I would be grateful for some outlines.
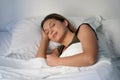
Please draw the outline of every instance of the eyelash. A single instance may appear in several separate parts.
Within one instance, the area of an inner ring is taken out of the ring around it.
[[[49,31],[45,31],[46,34],[49,34]]]
[[[55,23],[53,23],[52,26],[49,27],[51,28],[55,26]],[[46,34],[49,34],[49,31],[45,31]]]
[[[49,27],[54,27],[55,25],[55,23],[53,23],[52,26]]]

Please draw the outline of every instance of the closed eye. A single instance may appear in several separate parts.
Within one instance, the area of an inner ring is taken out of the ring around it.
[[[49,34],[49,31],[48,30],[44,30],[45,33],[48,34]]]
[[[49,26],[50,26],[50,28],[54,27],[55,25],[55,23],[51,22]]]
[[[55,25],[55,23],[53,23],[52,26],[53,28]]]

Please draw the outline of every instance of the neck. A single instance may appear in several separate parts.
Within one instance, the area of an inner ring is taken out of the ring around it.
[[[68,31],[62,39],[62,41],[60,43],[66,47],[69,45],[72,40],[74,36],[74,33],[73,33],[69,31]]]

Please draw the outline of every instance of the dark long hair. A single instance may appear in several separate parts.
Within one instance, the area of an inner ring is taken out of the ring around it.
[[[41,27],[43,28],[43,26],[46,20],[51,19],[60,20],[58,21],[64,22],[66,20],[68,22],[68,26],[67,26],[70,31],[74,33],[76,31],[75,27],[71,25],[71,24],[64,16],[54,13],[47,15],[43,20],[41,23]]]

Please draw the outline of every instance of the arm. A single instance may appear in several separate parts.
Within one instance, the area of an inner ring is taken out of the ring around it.
[[[41,57],[45,58],[46,56],[46,52],[48,44],[48,41],[43,39],[42,39],[40,43],[40,46],[37,52],[36,57]]]
[[[41,38],[40,46],[37,52],[36,57],[41,57],[45,58],[46,56],[46,51],[48,46],[49,40],[48,35],[47,37],[47,33],[46,35],[44,31],[42,31],[42,40]]]
[[[81,29],[80,27],[78,34],[78,37],[80,40],[82,44],[83,49],[83,53],[68,57],[61,58],[49,56],[46,57],[48,57],[49,65],[54,66],[79,66],[77,67],[84,66],[89,66],[93,64],[97,61],[98,51],[98,46],[96,37],[94,31],[87,25],[81,25]]]
[[[40,44],[40,46],[37,52],[36,57],[41,57],[46,58],[46,53],[49,41],[47,34],[46,35],[44,31],[42,31],[42,38]],[[49,55],[58,57],[59,55],[57,48],[53,50],[52,53],[49,54]]]

